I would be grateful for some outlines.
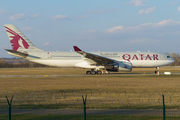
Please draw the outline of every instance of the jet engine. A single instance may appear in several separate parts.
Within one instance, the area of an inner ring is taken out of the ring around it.
[[[130,72],[132,69],[132,63],[128,62],[120,62],[113,64],[110,68],[109,66],[105,68],[107,69],[105,70],[109,71],[113,71],[116,72],[121,71]]]

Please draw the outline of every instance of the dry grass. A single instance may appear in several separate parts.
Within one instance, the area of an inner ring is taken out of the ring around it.
[[[167,96],[167,100],[169,100],[169,95],[173,95],[172,100],[175,101],[179,101],[179,97],[180,88],[179,90],[180,82],[180,75],[175,75],[167,76],[163,75],[157,76],[152,74],[146,75],[142,74],[131,76],[128,75],[114,74],[114,76],[104,75],[98,75],[76,76],[72,76],[50,77],[16,77],[12,78],[8,77],[0,77],[0,93],[10,91],[8,90],[17,91],[41,91],[40,93],[43,91],[61,91],[61,90],[65,91],[72,90],[79,91],[81,94],[84,89],[97,90],[101,90],[101,98],[98,97],[99,95],[98,91],[94,93],[94,100],[97,99],[101,104],[100,99],[105,100],[108,95],[106,91],[113,92],[109,95],[113,98],[111,99],[116,99],[117,95],[115,91],[119,91],[119,96],[125,100],[127,96],[121,91],[125,91],[129,94],[129,98],[133,98],[133,102],[138,103],[138,98],[137,94],[132,92],[134,91],[142,94],[143,100],[146,104],[151,99],[148,93],[152,94],[153,92],[158,91],[160,94],[165,91],[170,92],[165,94],[165,99]],[[37,75],[41,74],[42,75],[49,74],[47,75],[60,74],[84,74],[86,70],[84,69],[0,69],[1,75],[6,75],[7,71],[9,75],[30,75],[32,74]],[[133,69],[132,73],[154,73],[154,68],[144,69],[146,68],[141,69],[137,68],[138,69]],[[160,72],[168,71],[179,72],[180,70],[179,68],[161,68]],[[161,100],[161,96],[154,93],[152,97],[157,101],[157,98]],[[75,93],[67,92],[66,95],[71,97],[69,99],[77,100],[76,96],[74,99],[71,95]],[[85,94],[89,94],[87,90]],[[81,96],[79,96],[78,99],[81,99]],[[141,93],[144,91],[149,91],[147,92]],[[173,91],[179,91],[176,93]],[[113,103],[118,102],[117,100]],[[112,101],[107,101],[108,103]],[[112,106],[106,108],[111,108]],[[124,100],[124,104],[126,103]],[[12,92],[7,92],[10,93]],[[40,101],[43,102],[45,101]]]
[[[1,68],[0,71],[0,75],[57,75],[62,74],[60,75],[69,74],[84,74],[86,70],[85,69],[71,68],[66,69],[58,68]]]
[[[164,90],[171,91],[179,91],[180,81],[179,79],[180,75],[164,76],[165,75],[159,76],[152,75],[120,76],[121,75],[115,76],[102,75],[100,76],[87,76],[83,77],[79,76],[63,77],[31,77],[23,78],[25,77],[7,78],[0,78],[0,91],[4,91],[13,90],[18,91],[22,90],[31,91],[49,91],[56,90],[54,91],[63,90],[69,90],[67,89],[80,90],[87,89],[112,90],[125,91],[130,92],[135,91],[137,92],[145,90],[150,91],[166,91]],[[48,75],[55,74],[81,74],[85,73],[86,69],[0,69],[0,74],[3,75],[9,74],[10,75],[29,75],[31,74],[36,75],[43,74],[41,75],[50,74]],[[144,73],[142,72],[150,73],[154,72],[154,68],[144,69],[135,68],[132,72],[137,73]],[[162,68],[160,72],[163,71],[172,71],[179,72],[180,68]]]

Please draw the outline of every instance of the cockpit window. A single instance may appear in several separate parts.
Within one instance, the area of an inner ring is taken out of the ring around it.
[[[170,58],[170,56],[167,56],[167,58]]]

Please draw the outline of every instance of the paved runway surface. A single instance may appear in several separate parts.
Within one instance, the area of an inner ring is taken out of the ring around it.
[[[87,115],[158,115],[163,115],[163,110],[158,110],[146,109],[136,110],[118,109],[87,109]],[[12,114],[52,114],[69,115],[83,115],[83,109],[12,109]],[[180,115],[180,110],[166,110],[166,115]],[[8,114],[8,109],[0,109],[0,114]]]
[[[0,78],[9,77],[73,77],[88,76],[131,76],[146,75],[157,75],[153,73],[110,73],[112,74],[108,74],[96,75],[92,75],[80,74],[76,75],[78,74],[74,75],[0,75]],[[175,75],[180,74],[180,72],[175,72],[177,73],[172,73],[170,74]],[[162,73],[160,73],[160,75],[165,75]]]
[[[96,75],[88,75],[84,74],[76,75],[0,75],[0,77],[73,77],[88,76],[122,76],[137,75],[143,75],[138,73],[136,74],[137,73],[129,74],[125,74],[121,73],[123,74],[110,74]]]

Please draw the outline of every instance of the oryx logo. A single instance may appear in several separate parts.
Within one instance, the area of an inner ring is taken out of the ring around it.
[[[23,48],[28,49],[29,47],[28,43],[18,34],[9,28],[5,26],[7,32],[11,34],[13,34],[11,35],[13,36],[9,35],[11,44],[13,49],[13,50],[17,51],[19,48]]]

